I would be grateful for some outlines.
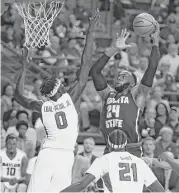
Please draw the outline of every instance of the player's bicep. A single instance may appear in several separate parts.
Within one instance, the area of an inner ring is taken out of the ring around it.
[[[30,108],[33,110],[37,110],[35,111],[41,112],[42,104],[43,106],[43,101],[39,100],[32,100],[30,103]]]
[[[140,84],[133,88],[132,90],[132,94],[136,104],[138,107],[139,108],[143,111],[144,107],[145,107],[146,101],[151,90],[151,87],[148,87],[140,83]]]

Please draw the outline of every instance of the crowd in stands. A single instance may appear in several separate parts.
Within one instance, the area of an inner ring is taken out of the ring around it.
[[[179,1],[164,1],[156,0],[152,2],[149,11],[155,18],[159,22],[161,27],[160,31],[160,49],[161,57],[153,85],[152,91],[149,96],[143,113],[140,120],[139,129],[142,139],[143,155],[144,159],[151,168],[165,189],[170,191],[179,192],[179,178],[166,163],[161,162],[157,159],[162,152],[168,151],[172,157],[179,160]],[[33,49],[33,54],[43,58],[34,60],[34,63],[50,72],[55,73],[63,81],[66,86],[70,86],[76,77],[76,72],[80,65],[80,60],[84,47],[86,30],[88,26],[88,20],[92,11],[78,4],[75,8],[71,9],[65,5],[59,15],[55,20],[50,31],[50,37],[51,47],[39,49]],[[27,185],[29,180],[40,146],[46,134],[39,114],[25,109],[16,102],[13,96],[15,80],[6,77],[6,75],[2,74],[1,93],[1,149],[6,148],[6,137],[13,132],[17,137],[17,148],[25,152],[29,161],[27,173]],[[117,73],[121,68],[129,70],[135,73],[139,83],[148,65],[152,46],[150,37],[138,37],[132,30],[132,20],[126,15],[124,9],[124,15],[116,16],[115,14],[113,28],[119,30],[125,27],[129,29],[131,35],[126,42],[131,45],[130,49],[120,52],[110,59],[103,72],[112,86],[116,71]],[[90,77],[82,97],[80,109],[81,113],[80,128],[80,132],[96,133],[100,134],[99,126],[100,112],[102,105],[101,99],[94,87],[93,82]],[[1,38],[3,42],[18,53],[20,53],[24,42],[24,23],[13,4],[8,9],[1,17]],[[74,152],[76,157],[73,170],[73,177],[72,181],[76,182],[81,179],[87,169],[96,157],[92,153],[95,146],[95,142],[93,138],[87,138],[84,142],[84,152],[77,153],[77,151]],[[44,99],[40,96],[39,89],[43,77],[38,76],[31,79],[32,81],[26,85],[24,94],[33,99]],[[111,45],[105,48],[100,47],[100,42],[94,41],[94,57],[97,58]],[[7,64],[3,62],[3,55],[15,58],[11,51],[1,44],[2,51],[2,65]],[[106,26],[99,22],[95,33],[98,34],[106,31]],[[94,185],[90,185],[89,191],[97,191]],[[102,0],[98,3],[102,8]],[[134,18],[133,14],[130,18]]]

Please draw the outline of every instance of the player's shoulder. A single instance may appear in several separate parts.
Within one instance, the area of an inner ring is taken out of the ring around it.
[[[115,93],[115,91],[110,85],[106,85],[108,86],[104,89],[100,91],[98,91],[98,93],[103,100],[105,100],[108,96],[110,94]]]
[[[1,156],[6,153],[6,148],[2,148],[4,149],[0,149],[0,156]]]
[[[27,157],[26,153],[23,151],[17,148],[17,152],[19,156],[23,157]]]

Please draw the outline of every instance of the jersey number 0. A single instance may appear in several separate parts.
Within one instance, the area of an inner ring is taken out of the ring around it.
[[[58,129],[65,129],[68,125],[66,117],[66,115],[63,111],[59,111],[61,112],[58,112],[55,114],[55,118]]]

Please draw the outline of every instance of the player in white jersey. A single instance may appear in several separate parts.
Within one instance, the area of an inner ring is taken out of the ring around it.
[[[22,150],[17,149],[17,137],[13,134],[9,134],[6,139],[6,148],[1,150],[0,152],[1,168],[1,185],[0,192],[25,192],[27,188],[27,187],[25,184],[25,175],[28,161],[25,152],[21,151]]]
[[[103,175],[109,175],[110,180],[112,189],[107,191],[114,192],[137,192],[142,193],[144,185],[152,192],[164,192],[164,189],[157,179],[153,173],[144,161],[137,157],[125,151],[125,148],[127,144],[127,137],[125,133],[121,130],[116,129],[109,134],[108,140],[108,144],[110,148],[110,153],[102,156],[102,157],[96,159],[88,170],[83,180],[78,183],[72,185],[63,190],[62,192],[80,192],[84,190],[89,184],[95,180],[99,180]]]
[[[39,111],[42,115],[42,119],[46,132],[46,138],[39,153],[31,178],[28,189],[28,192],[58,192],[63,189],[67,186],[71,184],[71,172],[74,160],[74,156],[73,152],[76,141],[78,134],[78,114],[80,97],[85,87],[87,82],[90,69],[92,65],[91,61],[93,50],[93,32],[96,24],[99,17],[99,10],[96,10],[90,20],[89,27],[87,31],[86,43],[82,57],[81,63],[81,67],[79,71],[79,75],[74,85],[67,92],[60,80],[54,77],[50,78],[46,78],[43,82],[40,88],[41,94],[47,98],[46,102],[39,101],[30,99],[24,96],[23,95],[23,88],[25,76],[26,67],[25,66],[25,61],[22,62],[24,63],[23,68],[22,75],[20,76],[16,86],[15,93],[15,98],[17,102],[23,106],[28,109]]]

